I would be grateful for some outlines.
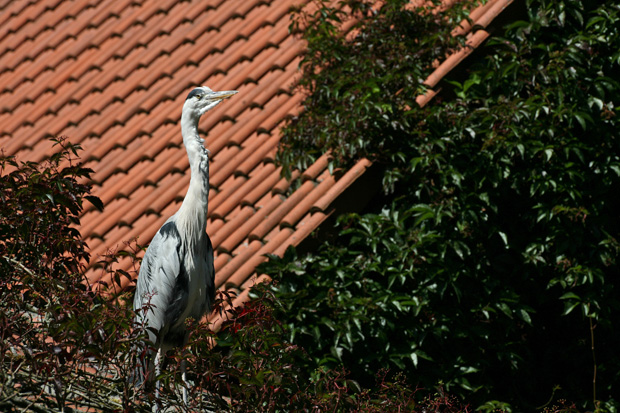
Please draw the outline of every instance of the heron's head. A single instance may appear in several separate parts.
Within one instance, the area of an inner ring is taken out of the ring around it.
[[[235,91],[214,91],[205,86],[201,86],[194,89],[189,93],[183,107],[183,113],[195,118],[200,118],[204,113],[218,105],[223,100],[239,92]]]

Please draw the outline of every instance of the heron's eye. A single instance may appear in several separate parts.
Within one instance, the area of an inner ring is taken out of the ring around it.
[[[195,98],[199,100],[200,99],[202,98],[202,95],[195,95]]]

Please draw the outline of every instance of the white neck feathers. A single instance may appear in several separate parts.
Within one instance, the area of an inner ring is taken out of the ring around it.
[[[179,210],[176,214],[176,224],[179,228],[180,234],[187,234],[187,239],[183,241],[188,243],[192,240],[202,240],[206,235],[206,222],[208,207],[209,179],[209,152],[204,146],[204,140],[199,137],[198,130],[198,119],[183,116],[181,120],[181,126],[183,138],[183,142],[186,149],[189,160],[191,174],[189,187],[187,193]],[[191,248],[196,247],[193,245],[186,245]]]

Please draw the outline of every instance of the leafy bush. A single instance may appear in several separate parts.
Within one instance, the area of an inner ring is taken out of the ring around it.
[[[302,31],[308,49],[302,63],[303,76],[298,85],[309,96],[304,103],[306,111],[294,122],[294,126],[284,130],[283,148],[277,155],[278,161],[286,166],[283,170],[304,169],[325,152],[325,147],[329,148],[334,159],[340,165],[350,163],[357,157],[370,155],[377,159],[397,149],[415,126],[409,113],[416,104],[414,98],[426,89],[420,80],[426,78],[433,70],[433,64],[464,42],[464,38],[451,36],[450,31],[466,17],[469,2],[459,2],[439,15],[433,11],[441,2],[437,0],[423,2],[424,6],[414,7],[409,0],[393,0],[386,2],[379,8],[374,2],[366,0],[339,1],[336,7],[329,7],[325,1],[314,2],[320,7],[315,11],[299,11],[294,17],[291,29],[297,32]]]
[[[146,353],[135,350],[145,346],[146,335],[141,326],[133,324],[134,315],[127,292],[115,297],[107,292],[107,285],[91,286],[84,279],[83,264],[89,259],[86,245],[73,225],[77,224],[86,200],[101,208],[99,200],[91,196],[87,182],[90,172],[77,162],[78,146],[61,139],[56,141],[60,151],[44,163],[17,163],[13,157],[0,157],[0,410],[5,411],[150,411],[155,402],[152,382],[146,382],[136,386],[131,376]],[[316,367],[303,348],[288,341],[289,333],[279,319],[284,307],[266,287],[255,290],[256,299],[246,306],[233,307],[231,292],[219,292],[215,310],[226,318],[219,333],[213,333],[206,324],[188,320],[190,338],[188,346],[168,356],[161,376],[162,390],[158,404],[179,411],[367,411],[467,411],[456,399],[441,393],[430,396],[420,402],[415,400],[416,389],[409,387],[402,376],[383,371],[378,374],[376,388],[363,390],[342,367],[334,370]],[[129,255],[137,265],[136,255],[140,247],[130,243],[127,251],[111,253],[102,260],[112,281],[131,274],[113,269],[119,257]],[[186,407],[181,400],[179,365],[184,358],[188,360],[190,403]]]
[[[345,365],[362,384],[372,380],[369,373],[385,366],[404,370],[412,380],[429,389],[441,382],[447,390],[488,409],[506,402],[521,410],[544,405],[552,397],[562,397],[590,407],[617,394],[620,359],[614,350],[620,343],[613,327],[619,314],[618,269],[620,222],[620,141],[618,134],[620,51],[620,10],[614,2],[528,1],[526,20],[510,23],[503,33],[482,46],[479,55],[485,56],[448,83],[452,91],[423,109],[411,102],[419,90],[418,81],[431,69],[429,57],[402,68],[411,53],[449,35],[450,24],[418,32],[411,22],[393,24],[395,16],[411,16],[401,2],[388,2],[391,7],[360,17],[358,36],[342,37],[333,27],[339,15],[325,4],[306,35],[310,49],[305,65],[306,111],[285,129],[286,141],[279,158],[286,165],[304,165],[312,154],[328,149],[341,165],[367,155],[383,168],[385,194],[374,200],[374,212],[340,219],[338,239],[303,257],[289,251],[283,259],[274,258],[261,269],[279,281],[274,290],[286,307],[284,322],[291,330],[291,341],[304,347],[317,363],[330,367]],[[377,46],[397,39],[410,46],[390,56]],[[347,59],[354,59],[360,82],[345,71]],[[376,93],[363,94],[371,80],[376,83]],[[405,97],[399,91],[409,83]]]
[[[205,389],[210,395],[210,401],[219,400],[218,408],[237,412],[260,411],[268,412],[289,411],[377,412],[392,411],[417,412],[464,412],[472,411],[455,397],[439,392],[425,393],[424,397],[416,397],[418,389],[409,385],[403,375],[381,370],[374,374],[372,386],[363,389],[356,381],[350,379],[345,368],[328,369],[315,365],[302,347],[291,343],[288,339],[289,333],[280,321],[286,308],[273,294],[266,285],[259,285],[253,288],[253,300],[241,307],[229,308],[230,299],[222,292],[215,310],[226,314],[226,320],[216,338],[217,346],[212,348],[212,341],[204,340],[205,334],[198,334],[192,337],[189,347],[192,353],[205,356],[192,358],[193,370],[203,373],[196,376],[195,389]]]
[[[79,147],[59,138],[55,140],[60,150],[44,163],[19,163],[12,157],[0,157],[0,287],[0,390],[2,410],[58,411],[68,406],[128,408],[128,397],[122,404],[121,397],[129,392],[124,379],[129,368],[125,355],[129,350],[128,342],[118,340],[119,335],[130,339],[131,316],[127,307],[99,298],[84,281],[82,268],[89,256],[85,244],[76,228],[85,199],[100,208],[101,202],[90,194],[90,186],[84,182],[91,172],[75,161]]]

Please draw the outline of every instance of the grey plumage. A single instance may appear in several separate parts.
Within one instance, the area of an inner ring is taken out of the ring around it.
[[[150,341],[157,347],[162,347],[164,352],[176,346],[184,346],[185,332],[184,320],[189,316],[199,320],[213,304],[215,292],[214,282],[213,249],[210,239],[207,235],[194,245],[195,251],[187,251],[191,247],[184,241],[177,227],[174,216],[167,220],[154,237],[143,259],[137,284],[133,308],[137,310],[147,305],[149,310],[138,315],[138,321],[151,328],[148,332]],[[190,280],[184,258],[189,252],[196,256],[198,278]],[[157,336],[152,329],[159,331]]]
[[[189,188],[182,204],[177,212],[164,223],[152,240],[142,261],[137,282],[134,303],[137,324],[147,328],[149,338],[157,354],[150,354],[150,363],[139,368],[134,381],[142,382],[148,371],[158,375],[163,355],[173,347],[186,345],[187,339],[185,320],[189,317],[199,320],[212,306],[215,293],[213,255],[213,248],[206,231],[209,185],[209,153],[198,133],[198,121],[203,114],[217,105],[224,99],[233,95],[236,91],[215,92],[207,87],[197,87],[189,93],[184,104],[181,119],[181,129],[191,171]],[[182,375],[185,382],[185,364],[181,363]],[[187,403],[187,391],[185,387],[182,394]],[[159,384],[156,382],[156,398],[159,392]]]

